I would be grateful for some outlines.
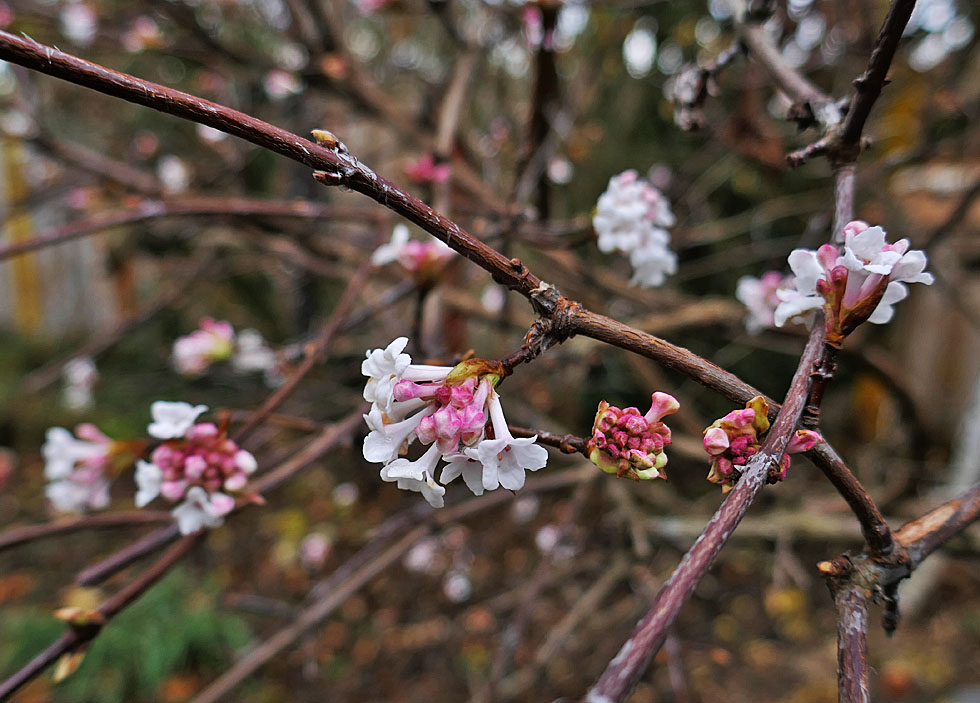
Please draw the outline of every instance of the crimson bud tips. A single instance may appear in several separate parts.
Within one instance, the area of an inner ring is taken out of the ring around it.
[[[679,403],[674,397],[665,393],[657,392],[652,394],[652,402],[650,410],[642,416],[636,407],[621,409],[610,405],[605,401],[600,402],[594,423],[592,435],[586,443],[589,459],[604,472],[622,477],[626,476],[634,480],[647,480],[666,477],[662,469],[668,463],[664,448],[671,443],[671,431],[660,419],[679,410]]]

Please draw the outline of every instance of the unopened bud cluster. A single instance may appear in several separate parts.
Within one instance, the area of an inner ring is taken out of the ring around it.
[[[765,435],[771,426],[768,419],[769,405],[760,395],[747,402],[744,409],[735,410],[716,421],[704,431],[703,448],[712,458],[708,480],[721,485],[726,493],[732,489],[742,474],[748,461],[759,452]],[[787,446],[777,471],[772,477],[779,481],[785,480],[787,471],[790,466],[790,454],[807,451],[824,439],[816,432],[802,429],[796,431]]]
[[[610,405],[605,401],[600,402],[593,426],[592,436],[588,439],[586,447],[590,460],[604,472],[637,480],[647,480],[665,476],[663,469],[667,462],[667,456],[663,449],[671,443],[671,430],[661,421],[664,416],[674,413],[679,409],[679,403],[674,397],[662,392],[652,393],[652,403],[649,412],[641,415],[638,409],[633,407],[622,409]]]

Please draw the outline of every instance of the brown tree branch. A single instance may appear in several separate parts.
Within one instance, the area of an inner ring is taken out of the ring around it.
[[[846,160],[853,161],[857,154],[864,126],[872,108],[887,81],[886,76],[901,38],[915,5],[915,0],[893,0],[879,33],[866,70],[863,74],[854,81],[856,93],[851,102],[840,132],[838,148],[853,155]]]
[[[74,519],[11,529],[0,535],[0,552],[36,540],[92,529],[101,529],[173,522],[173,518],[169,512],[160,511],[136,510],[86,516]]]
[[[150,199],[144,200],[137,205],[75,221],[43,233],[27,241],[13,243],[0,248],[0,261],[43,248],[59,244],[115,227],[143,222],[154,219],[173,217],[221,216],[252,217],[256,216],[287,217],[310,219],[345,219],[372,220],[380,224],[379,213],[371,209],[354,206],[340,206],[300,200],[290,201],[241,198],[187,198]]]
[[[806,404],[811,384],[810,370],[818,360],[823,347],[823,325],[817,322],[804,351],[784,402],[759,452],[750,460],[742,477],[708,524],[695,544],[685,555],[632,634],[586,696],[584,700],[617,703],[625,700],[662,644],[681,609],[690,597],[765,484],[771,466],[779,463],[786,447],[799,422]]]
[[[864,588],[855,584],[840,588],[834,595],[838,614],[838,699],[840,703],[870,703],[870,694],[868,682],[867,642],[868,624],[868,599]]]

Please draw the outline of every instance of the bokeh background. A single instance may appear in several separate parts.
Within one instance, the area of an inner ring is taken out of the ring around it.
[[[692,62],[709,62],[734,41],[728,3],[596,2],[253,0],[143,2],[0,0],[0,26],[108,66],[233,107],[299,134],[329,128],[362,160],[587,306],[690,348],[777,398],[784,392],[804,341],[801,327],[748,334],[734,290],[739,277],[784,269],[788,251],[827,240],[834,195],[830,166],[820,158],[791,171],[784,156],[817,138],[783,119],[788,105],[760,66],[740,55],[722,72],[698,132],[680,130],[670,98],[675,78]],[[45,501],[41,446],[46,428],[93,421],[112,437],[142,436],[153,399],[184,400],[242,412],[259,406],[276,380],[218,365],[198,378],[181,377],[171,363],[172,343],[207,315],[262,332],[287,375],[337,303],[353,273],[390,234],[397,218],[361,196],[322,188],[307,169],[225,135],[0,62],[0,247],[125,216],[80,238],[0,263],[0,529],[60,518]],[[653,389],[681,398],[666,484],[618,482],[557,451],[540,475],[566,476],[440,528],[227,697],[243,701],[538,701],[580,695],[608,662],[721,499],[699,446],[701,429],[733,407],[677,373],[590,340],[572,339],[521,369],[500,387],[510,421],[536,430],[587,435],[598,401],[643,407]],[[868,127],[873,143],[858,165],[857,215],[928,251],[936,285],[916,288],[888,326],[861,330],[848,340],[823,410],[823,430],[896,525],[980,480],[980,278],[980,173],[978,9],[966,0],[920,0]],[[318,595],[315,586],[356,550],[385,518],[422,499],[382,483],[360,454],[360,429],[345,446],[209,536],[206,545],[100,634],[75,673],[57,684],[47,674],[13,697],[18,701],[191,701],[241,654],[292,622]],[[814,563],[860,547],[860,534],[841,499],[805,459],[797,459],[786,482],[766,490],[682,615],[672,638],[630,700],[835,701],[835,612]],[[516,351],[533,317],[524,301],[506,295],[472,264],[456,258],[436,280],[420,285],[395,264],[373,274],[328,357],[248,445],[266,468],[304,445],[314,430],[359,408],[363,351],[411,334],[415,357],[447,361],[470,349],[488,359]],[[980,701],[980,535],[974,527],[902,585],[903,622],[892,640],[873,628],[870,654],[875,697],[896,701]],[[126,571],[98,589],[73,587],[74,574],[143,534],[134,528],[72,535],[0,553],[0,675],[12,673],[63,629],[50,613],[63,605],[93,606],[136,573]],[[846,97],[864,65],[888,3],[778,2],[769,28],[785,59],[834,96]],[[598,253],[589,217],[610,176],[635,168],[668,196],[679,222],[671,231],[679,272],[655,291],[631,288],[626,257]],[[64,362],[81,354],[94,356],[99,377],[84,408],[66,404]],[[432,153],[452,165],[449,183],[421,181],[410,167]],[[334,207],[327,216],[249,211],[255,200]],[[124,471],[112,484],[112,508],[131,509],[133,478]],[[439,132],[450,109],[460,113],[448,136]]]

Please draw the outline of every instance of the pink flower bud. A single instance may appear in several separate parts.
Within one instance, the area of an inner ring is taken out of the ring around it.
[[[706,452],[712,455],[719,455],[729,448],[730,444],[727,433],[722,428],[710,428],[705,433],[703,443]]]

